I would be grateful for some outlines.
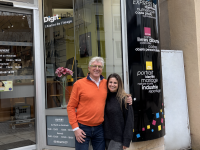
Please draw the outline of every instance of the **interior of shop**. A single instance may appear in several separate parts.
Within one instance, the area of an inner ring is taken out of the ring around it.
[[[34,70],[33,45],[33,36],[32,19],[32,15],[28,14],[20,13],[13,13],[12,10],[5,12],[0,11],[0,77],[0,149],[8,149],[20,147],[35,144],[35,105],[34,82]]]
[[[47,99],[46,107],[49,108],[60,107],[63,102],[63,94],[65,97],[66,105],[69,99],[73,83],[79,79],[84,78],[88,72],[88,64],[90,59],[95,56],[99,56],[104,58],[105,62],[102,74],[106,79],[109,74],[115,72],[122,76],[121,34],[120,11],[120,0],[110,0],[106,1],[98,0],[74,0],[74,5],[72,1],[50,0],[44,0],[43,5],[45,22],[44,27],[46,66],[46,95]],[[63,92],[63,88],[62,77],[58,77],[55,73],[56,69],[60,67],[68,68],[73,71],[73,76],[67,75],[67,86],[65,87],[65,92]],[[46,18],[52,18],[52,22]],[[63,23],[68,19],[69,23]]]

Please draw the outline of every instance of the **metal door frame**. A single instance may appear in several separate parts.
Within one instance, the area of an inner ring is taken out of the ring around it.
[[[129,76],[128,61],[128,54],[127,39],[127,25],[126,10],[126,0],[121,0],[121,18],[122,34],[122,46],[123,62],[122,64],[123,68],[123,72],[124,82],[124,86],[125,92],[130,93],[129,84]]]

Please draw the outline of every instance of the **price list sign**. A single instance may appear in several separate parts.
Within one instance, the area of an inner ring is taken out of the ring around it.
[[[162,86],[162,78],[161,55],[160,45],[159,28],[159,21],[158,0],[126,0],[127,28],[128,50],[128,58],[130,86],[130,92],[133,98],[134,122],[133,136],[132,141],[144,141],[159,138],[165,135],[165,120],[163,99]]]
[[[47,116],[47,145],[53,146],[70,147],[75,147],[75,138],[74,133],[69,123],[68,117],[66,116]]]
[[[15,54],[11,51],[12,50],[7,47],[9,46],[0,46],[0,76],[5,76],[3,77],[7,76],[14,75],[15,71],[16,70],[20,67],[22,66],[18,66],[14,64],[17,64],[21,62],[21,59],[16,56],[16,54]],[[0,80],[0,92],[9,91],[13,91],[13,81],[4,80]]]
[[[14,66],[14,63],[16,63],[16,64],[22,61],[21,60],[20,58],[16,58],[18,57],[14,54],[11,54],[10,49],[0,49],[0,75],[4,75],[2,76],[8,75],[12,75],[14,74],[14,70],[22,67],[20,66]]]

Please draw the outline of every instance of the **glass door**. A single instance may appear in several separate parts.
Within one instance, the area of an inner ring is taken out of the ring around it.
[[[33,33],[32,16],[32,12],[21,9],[20,10],[0,7],[0,149],[12,149],[31,145],[35,145],[35,102],[34,69],[33,46]]]
[[[69,101],[73,85],[76,81],[86,77],[88,73],[88,64],[91,58],[95,56],[104,57],[105,63],[102,75],[106,78],[112,73],[118,73],[122,78],[123,76],[122,68],[121,27],[120,0],[70,0],[66,1],[58,0],[43,0],[43,12],[44,44],[44,57],[45,65],[44,70],[45,74],[46,94],[46,108],[45,113],[46,121],[46,126],[43,126],[43,130],[46,137],[45,146],[40,148],[64,150],[74,150],[75,144],[75,137],[68,120],[68,115],[66,109],[66,107]],[[73,75],[63,75],[58,72],[63,72],[69,68],[73,73]]]

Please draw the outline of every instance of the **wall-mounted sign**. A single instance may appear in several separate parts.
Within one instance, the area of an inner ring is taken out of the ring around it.
[[[75,138],[74,133],[69,123],[68,118],[67,116],[47,116],[47,130],[47,145],[54,146],[71,147],[75,147]]]
[[[22,59],[18,56],[17,55],[14,51],[14,48],[12,48],[13,50],[4,48],[2,49],[0,49],[0,75],[6,76],[7,75],[12,75],[16,72],[18,71],[16,70],[22,67],[21,65],[22,63],[21,64]],[[7,46],[6,46],[0,45],[0,47],[9,47]],[[3,90],[6,91],[13,91],[11,90]],[[16,50],[16,47],[15,48]]]
[[[127,28],[128,50],[129,75],[130,83],[130,91],[133,97],[134,121],[134,130],[133,141],[143,141],[155,139],[161,137],[165,135],[165,121],[163,101],[162,86],[161,63],[160,43],[159,36],[158,10],[158,5],[157,0],[126,0],[127,20]]]

